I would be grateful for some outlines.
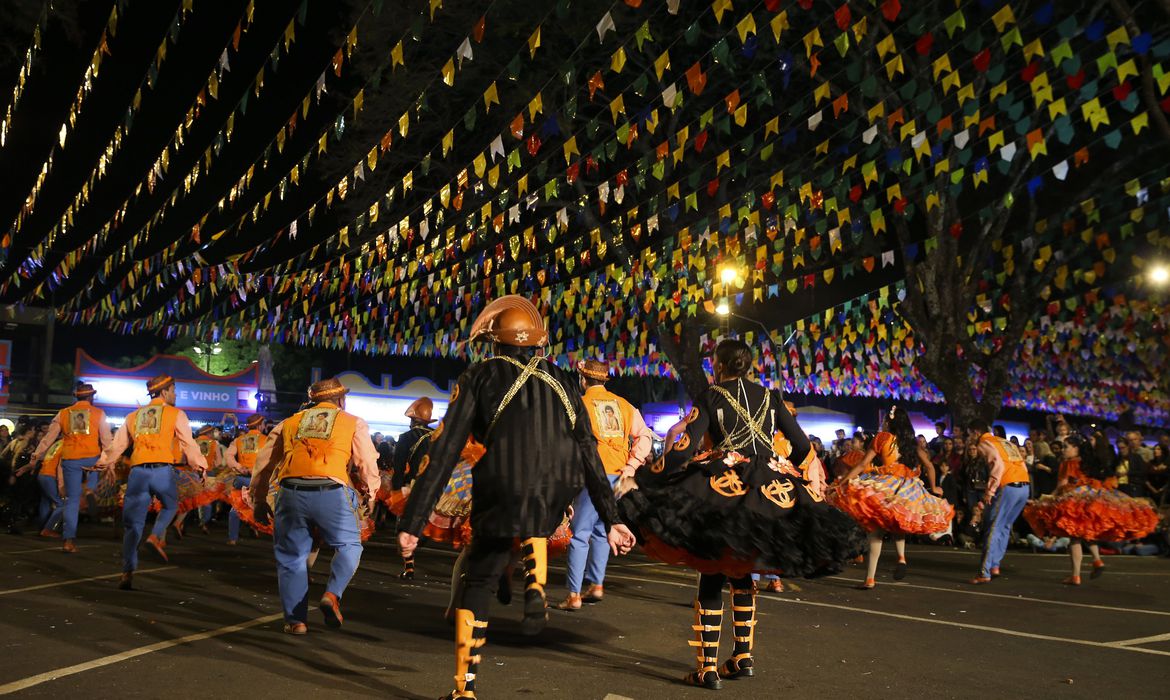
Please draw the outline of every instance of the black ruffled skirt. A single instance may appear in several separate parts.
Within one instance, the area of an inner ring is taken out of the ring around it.
[[[773,573],[789,577],[813,577],[836,573],[865,549],[865,535],[850,518],[825,502],[792,467],[770,463],[771,455],[750,457],[716,452],[703,455],[684,469],[671,474],[656,474],[649,466],[638,471],[638,487],[618,501],[623,520],[635,530],[646,555],[668,564],[692,568],[704,573],[740,577],[753,573]]]

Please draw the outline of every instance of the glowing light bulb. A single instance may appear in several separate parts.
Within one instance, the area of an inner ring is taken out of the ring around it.
[[[725,301],[721,301],[716,307],[716,313],[722,316],[727,316],[730,312],[729,304]]]
[[[1170,282],[1170,269],[1165,265],[1158,264],[1151,268],[1148,274],[1150,282],[1157,285],[1164,285]]]
[[[723,268],[720,273],[721,281],[725,284],[729,284],[735,281],[738,275],[736,270],[732,267],[728,266]]]

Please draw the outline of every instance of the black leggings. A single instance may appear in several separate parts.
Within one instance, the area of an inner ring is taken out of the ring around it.
[[[473,536],[473,540],[468,547],[464,564],[462,595],[455,602],[455,607],[472,611],[476,620],[487,620],[491,601],[495,594],[501,576],[512,559],[513,538],[506,538]]]
[[[751,589],[753,582],[751,575],[739,578],[730,578],[723,574],[701,574],[698,589],[697,598],[702,608],[710,610],[715,610],[722,607],[723,589],[729,581],[733,589],[740,590],[746,590]]]

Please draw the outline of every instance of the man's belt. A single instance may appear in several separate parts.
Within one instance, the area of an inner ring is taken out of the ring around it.
[[[328,480],[321,480],[325,482],[319,485],[309,485],[292,481],[289,478],[281,481],[280,485],[282,489],[289,489],[299,491],[315,492],[322,491],[327,491],[342,488],[342,484]]]
[[[1024,481],[1020,482],[1013,482],[1002,485],[1005,487],[1013,487],[1030,486],[1030,482]]]
[[[132,465],[132,468],[143,468],[148,469],[165,468],[174,467],[173,463],[144,463],[136,465]]]

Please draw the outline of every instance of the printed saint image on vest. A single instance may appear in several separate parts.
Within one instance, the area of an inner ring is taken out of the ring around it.
[[[334,409],[317,409],[308,412],[300,424],[297,433],[297,439],[309,438],[314,439],[327,439],[331,437],[338,410]]]
[[[620,408],[615,400],[598,400],[594,404],[600,436],[604,438],[619,438],[624,436],[624,427],[622,421]]]

